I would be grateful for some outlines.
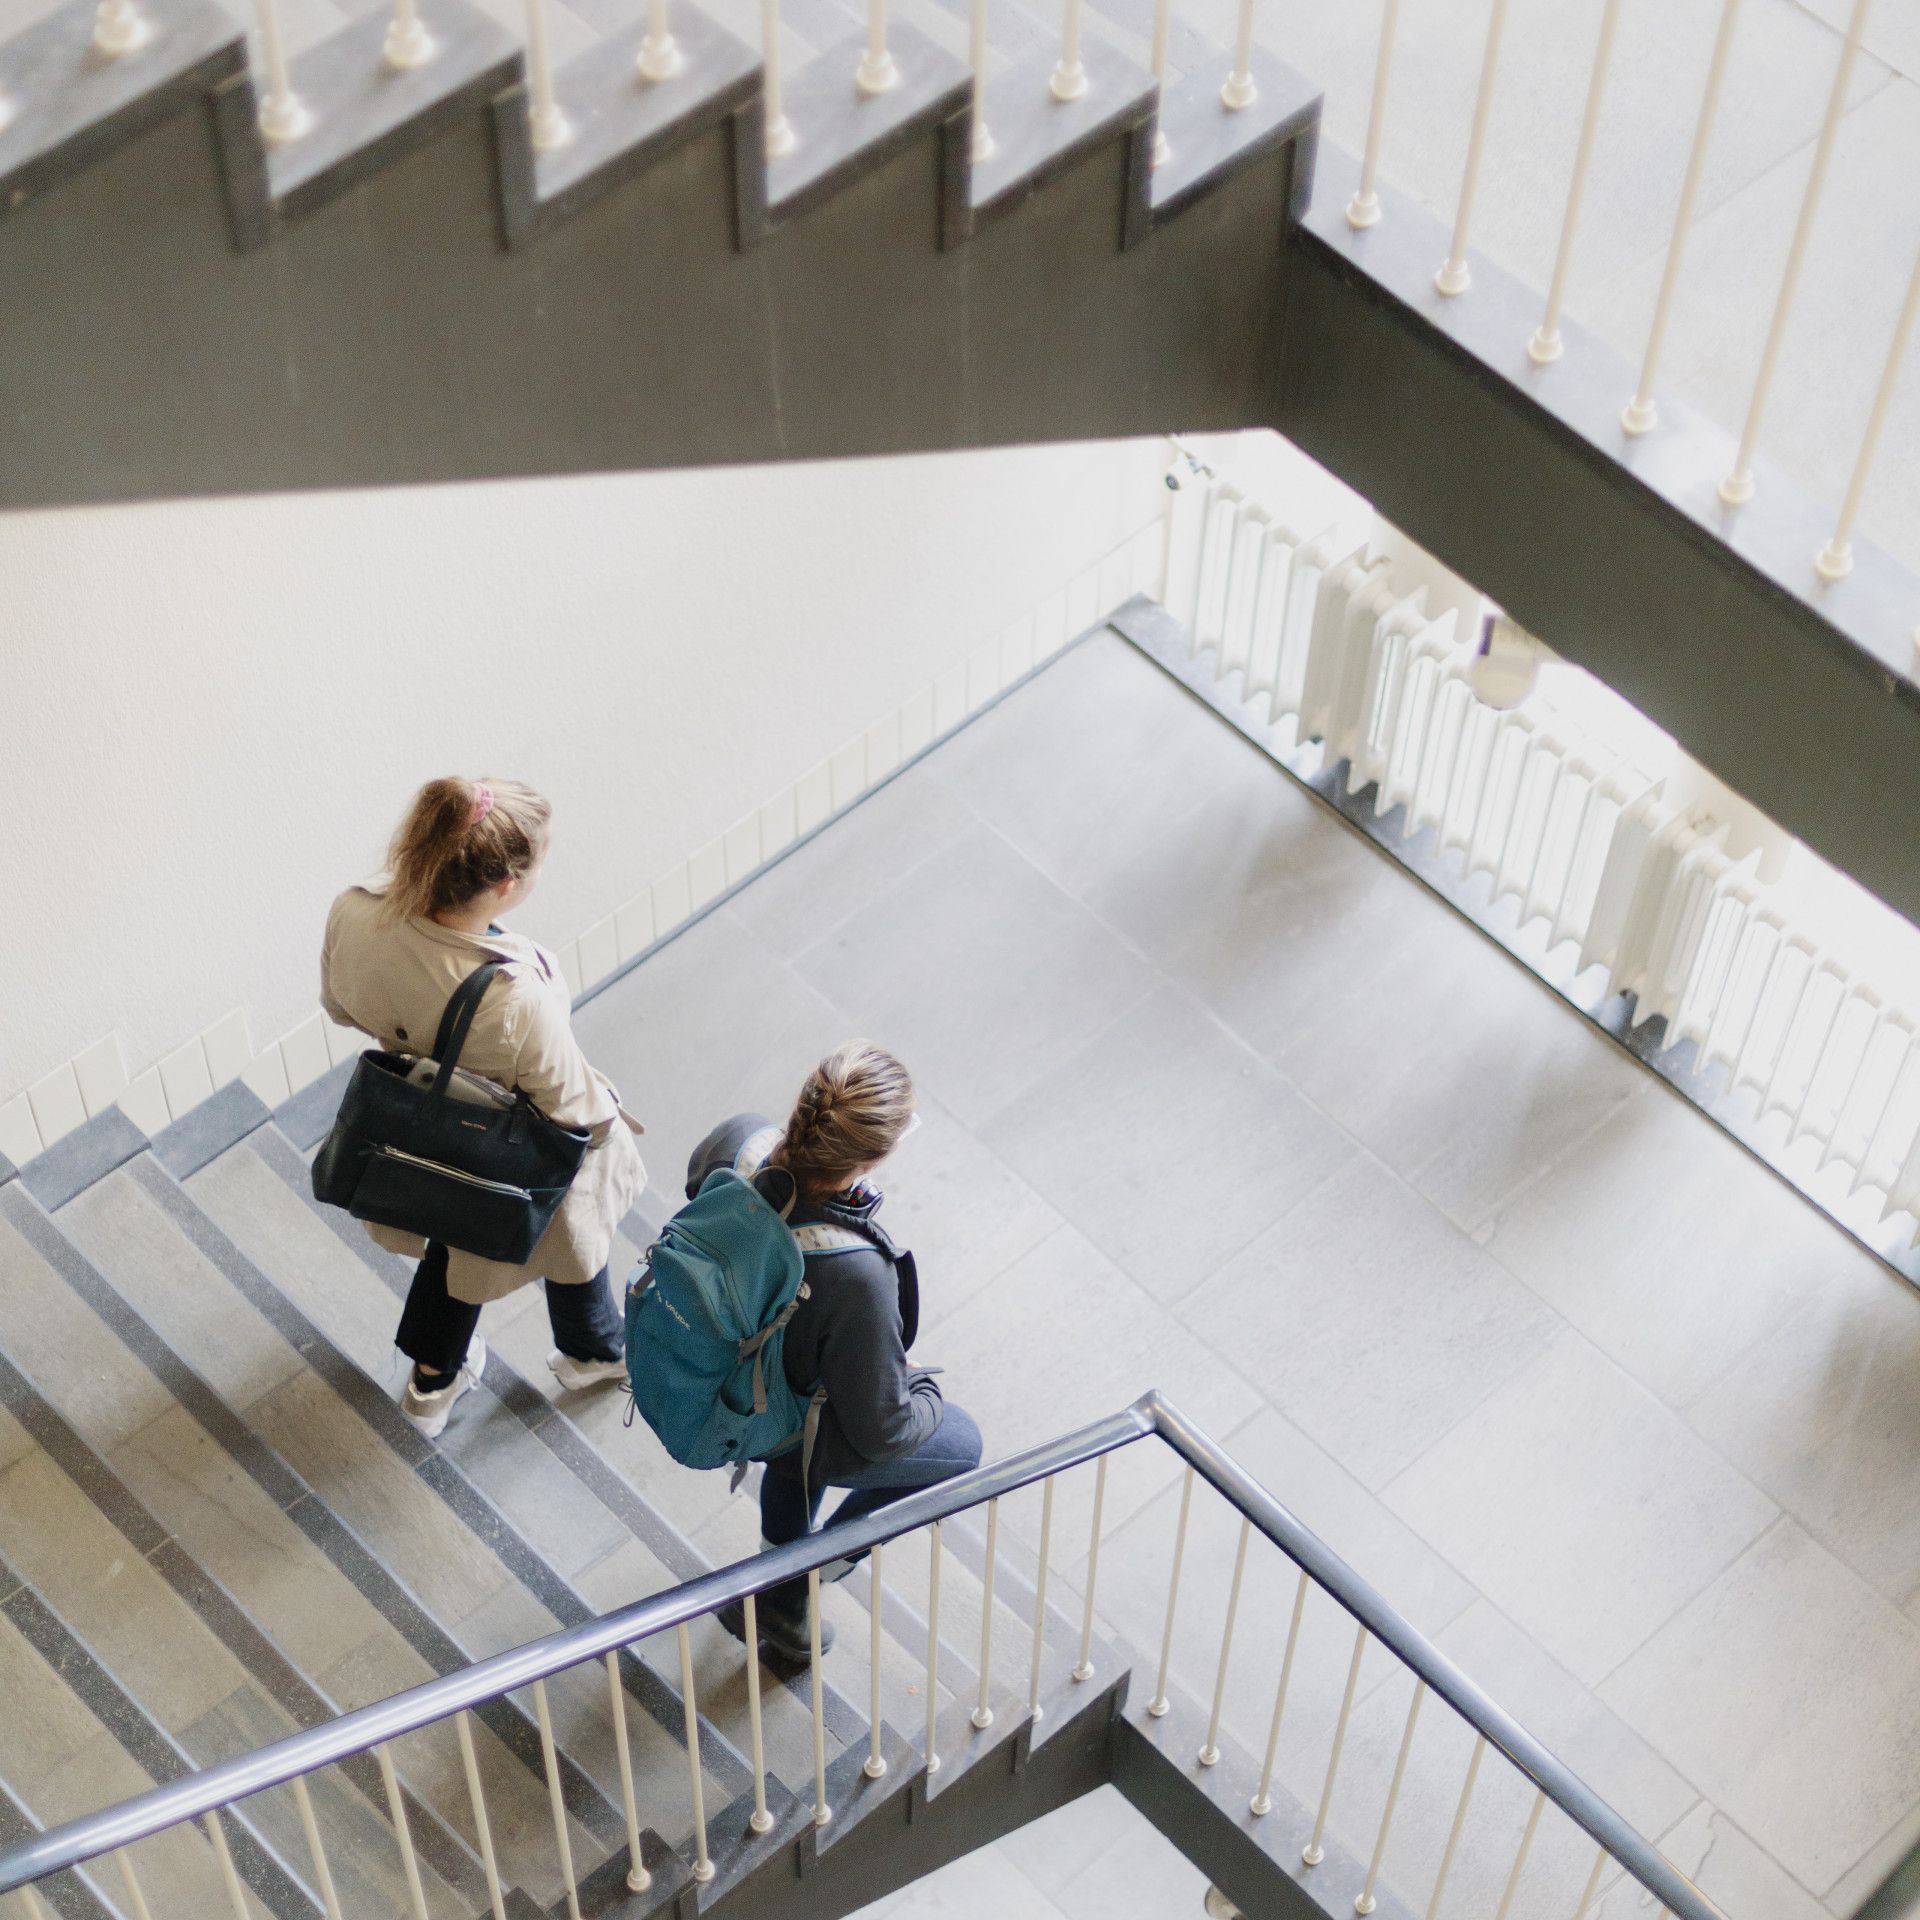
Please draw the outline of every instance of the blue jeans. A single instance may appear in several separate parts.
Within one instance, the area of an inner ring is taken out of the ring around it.
[[[806,1535],[810,1514],[817,1517],[827,1485],[851,1488],[824,1525],[829,1528],[867,1516],[910,1493],[960,1475],[980,1465],[983,1439],[973,1418],[949,1400],[939,1427],[914,1453],[867,1464],[841,1475],[832,1475],[808,1498],[798,1476],[767,1467],[762,1476],[760,1494],[763,1539],[770,1545],[785,1545]],[[805,1601],[804,1579],[769,1590],[795,1606]],[[848,1556],[849,1566],[865,1555]]]

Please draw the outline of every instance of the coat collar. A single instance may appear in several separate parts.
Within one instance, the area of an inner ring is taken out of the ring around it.
[[[405,923],[412,932],[431,943],[452,949],[471,952],[480,957],[533,965],[546,977],[553,977],[556,970],[553,958],[532,939],[498,927],[479,934],[448,927],[428,917],[414,916]],[[361,891],[376,899],[384,896],[391,882],[383,873],[361,884]]]

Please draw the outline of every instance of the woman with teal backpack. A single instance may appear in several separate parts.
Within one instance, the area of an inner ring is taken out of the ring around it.
[[[829,1486],[849,1489],[826,1523],[848,1522],[979,1465],[982,1445],[978,1428],[964,1410],[945,1401],[931,1371],[907,1363],[920,1312],[913,1254],[896,1246],[875,1218],[883,1200],[871,1177],[914,1124],[914,1089],[905,1068],[882,1048],[858,1040],[840,1048],[811,1072],[784,1127],[747,1112],[713,1129],[692,1155],[686,1188],[691,1200],[715,1170],[726,1167],[751,1179],[765,1169],[782,1169],[792,1180],[793,1203],[786,1219],[805,1259],[805,1283],[785,1327],[781,1358],[786,1380],[801,1403],[823,1394],[806,1475],[798,1443],[767,1461],[760,1488],[763,1543],[787,1545],[810,1531]],[[765,1649],[796,1664],[809,1658],[805,1580],[769,1589],[757,1602],[758,1634]],[[736,1637],[745,1638],[743,1610],[734,1606],[718,1616]],[[823,1651],[832,1637],[822,1622]]]

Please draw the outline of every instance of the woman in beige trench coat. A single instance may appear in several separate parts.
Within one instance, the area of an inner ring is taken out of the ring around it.
[[[568,988],[554,955],[498,923],[531,892],[548,848],[550,808],[544,797],[517,782],[451,778],[422,787],[393,838],[386,875],[340,894],[329,914],[322,956],[322,1003],[330,1018],[368,1033],[389,1051],[430,1052],[447,1001],[470,972],[489,959],[507,964],[485,993],[461,1053],[460,1067],[524,1094],[550,1120],[591,1133],[591,1145],[553,1221],[524,1267],[497,1263],[384,1227],[368,1228],[380,1245],[420,1259],[395,1340],[414,1365],[402,1399],[402,1412],[430,1439],[443,1432],[455,1401],[478,1382],[486,1364],[479,1308],[536,1279],[543,1279],[555,1346],[548,1363],[564,1388],[581,1389],[624,1378],[623,1327],[605,1271],[615,1231],[643,1190],[645,1175],[634,1136],[642,1130],[572,1037]]]

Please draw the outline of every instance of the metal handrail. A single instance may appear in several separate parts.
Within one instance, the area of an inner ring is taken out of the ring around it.
[[[1380,1594],[1156,1390],[1104,1420],[902,1499],[870,1515],[728,1566],[583,1624],[506,1652],[35,1836],[0,1854],[0,1894],[124,1846],[539,1681],[777,1585],[1156,1435],[1620,1864],[1680,1920],[1727,1920],[1722,1911],[1621,1816],[1390,1606]]]

